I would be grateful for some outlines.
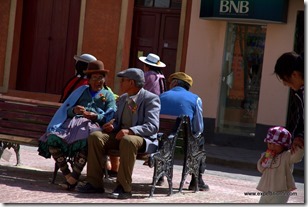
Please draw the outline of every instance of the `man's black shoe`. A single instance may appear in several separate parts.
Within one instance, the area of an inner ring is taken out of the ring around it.
[[[97,188],[93,187],[90,183],[87,182],[86,184],[77,186],[76,190],[78,191],[76,192],[85,193],[103,193],[105,192],[104,188]]]
[[[127,199],[131,197],[132,197],[132,193],[130,192],[125,192],[122,186],[120,185],[118,185],[112,193],[108,196],[109,198],[118,199]]]
[[[209,186],[208,185],[204,183],[203,179],[200,177],[199,179],[198,188],[199,186],[199,191],[207,191],[209,190]],[[194,190],[195,188],[195,179],[192,178],[192,179],[189,185],[188,189],[190,190]]]

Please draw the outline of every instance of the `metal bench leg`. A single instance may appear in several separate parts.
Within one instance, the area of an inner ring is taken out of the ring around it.
[[[189,164],[190,166],[189,159],[189,153],[187,152],[188,150],[187,148],[188,142],[186,137],[185,142],[183,147],[184,149],[184,153],[185,151],[184,156],[183,164],[182,175],[181,180],[179,188],[179,192],[182,192],[184,184],[185,181],[188,174],[191,170]]]
[[[188,169],[189,170],[187,166],[187,165],[186,161],[183,165],[182,174],[181,182],[180,183],[179,192],[182,192],[184,184],[185,181],[188,173]]]
[[[16,161],[17,159],[16,163],[16,167],[17,166],[21,164],[20,157],[20,145],[18,144],[13,144],[13,146],[12,146],[16,155]]]
[[[15,143],[1,141],[0,144],[1,152],[3,152],[6,148],[11,149],[9,148],[13,148],[16,156],[16,166],[20,165],[21,164],[20,157],[20,145]],[[0,158],[2,154],[3,153],[1,153]]]
[[[154,166],[153,175],[152,182],[152,186],[151,188],[149,197],[153,197],[156,186],[156,184],[158,180],[158,175],[157,177],[158,171],[158,166],[157,162],[159,161],[155,160],[157,161],[152,160],[154,163],[155,161]]]
[[[169,191],[168,196],[171,196],[173,193],[173,185],[172,181],[173,177],[173,164],[172,167],[169,169],[167,174],[166,175],[169,187]]]
[[[55,184],[55,180],[57,176],[57,171],[58,173],[59,168],[56,162],[55,165],[53,175],[51,182],[53,184]]]

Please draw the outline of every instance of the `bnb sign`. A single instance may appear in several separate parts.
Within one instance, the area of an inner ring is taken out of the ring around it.
[[[243,14],[247,14],[249,11],[249,2],[248,0],[244,1],[239,0],[237,3],[233,0],[221,0],[220,3],[220,13],[230,13]]]

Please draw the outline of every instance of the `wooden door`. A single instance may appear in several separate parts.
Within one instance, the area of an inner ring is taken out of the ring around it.
[[[19,59],[16,89],[25,91],[60,94],[67,80],[73,76],[75,72],[74,67],[75,62],[73,58],[77,50],[77,46],[79,23],[79,19],[81,0],[28,0],[23,2],[23,18],[21,34],[20,52]]]
[[[171,74],[175,72],[176,63],[177,49],[179,31],[180,15],[179,13],[163,13],[161,16],[161,25],[159,39],[158,49],[158,53],[161,58],[161,60],[165,63],[167,67],[166,68],[163,72],[167,80]],[[169,84],[166,85],[169,86]]]
[[[163,72],[167,79],[175,70],[177,49],[179,29],[180,15],[180,10],[157,9],[141,8],[135,8],[134,15],[132,38],[131,54],[130,59],[130,67],[134,67],[143,68],[143,63],[137,58],[140,56],[146,56],[149,52],[154,53],[160,56],[162,62],[166,63],[166,68],[163,69]]]

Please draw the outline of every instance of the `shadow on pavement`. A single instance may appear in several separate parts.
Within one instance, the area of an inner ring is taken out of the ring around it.
[[[63,194],[65,192],[70,194],[77,198],[89,198],[98,199],[107,198],[108,194],[111,193],[116,186],[116,182],[105,182],[104,184],[106,194],[97,193],[91,194],[79,193],[75,191],[67,191],[62,188],[57,184],[64,182],[64,179],[59,172],[56,180],[54,185],[50,182],[52,177],[53,172],[44,171],[40,171],[33,169],[20,168],[16,167],[8,166],[0,166],[0,184],[4,185],[16,187],[30,191],[44,192],[56,194],[55,193]],[[151,187],[151,183],[133,183],[132,187],[134,190],[133,199],[142,199],[149,198],[150,191]],[[157,186],[154,192],[155,196],[161,194],[165,196],[168,194],[168,190],[167,186],[161,187]],[[85,179],[85,176],[83,174],[80,179],[82,183]],[[172,190],[177,191],[177,188]]]

